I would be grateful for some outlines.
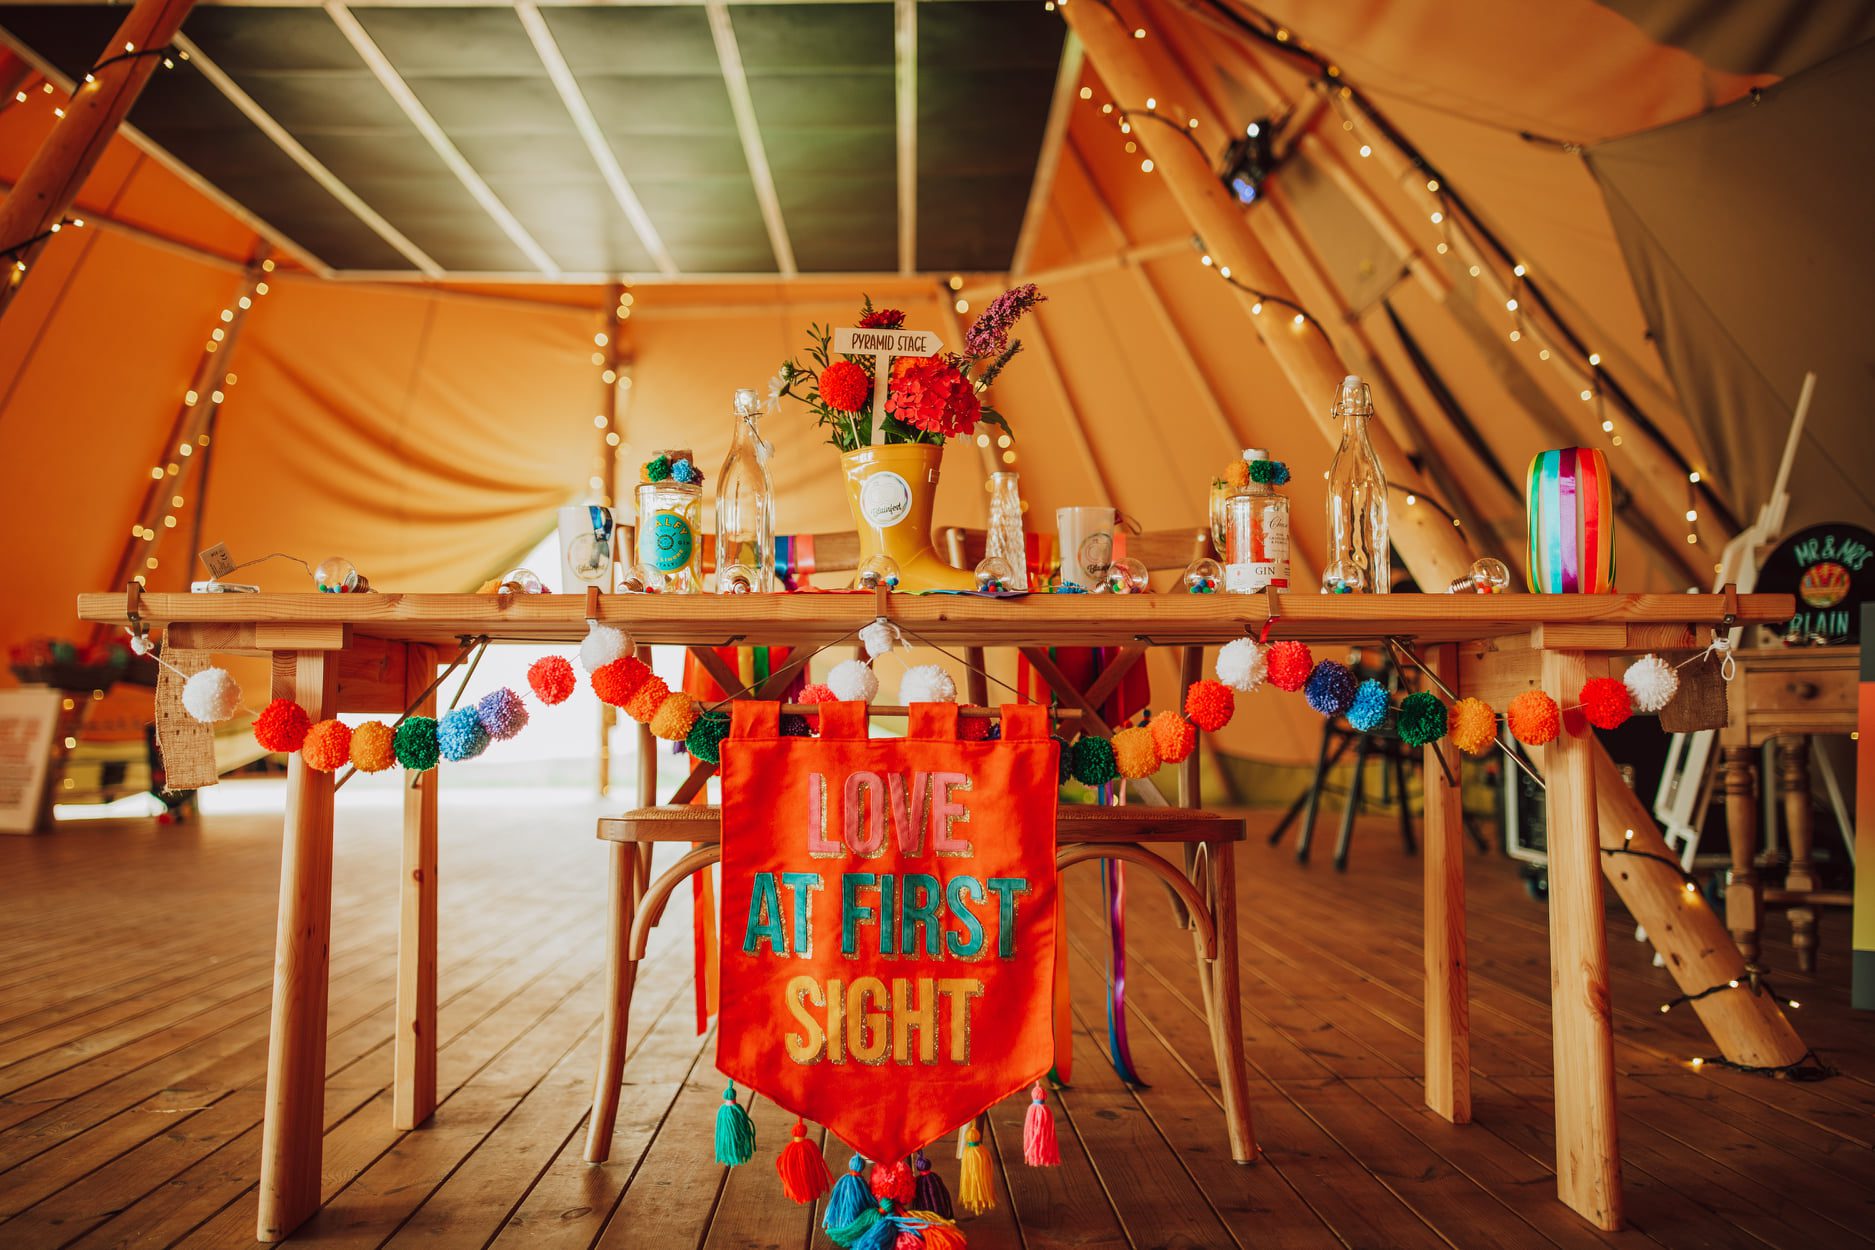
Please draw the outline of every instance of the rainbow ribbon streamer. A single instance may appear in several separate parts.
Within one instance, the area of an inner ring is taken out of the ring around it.
[[[1532,593],[1605,593],[1614,590],[1613,479],[1602,451],[1586,448],[1565,448],[1540,452],[1530,463],[1526,486],[1528,521],[1528,584]]]
[[[1123,864],[1113,860],[1101,860],[1103,892],[1108,907],[1110,943],[1107,971],[1109,991],[1106,1008],[1110,1051],[1116,1072],[1127,1084],[1144,1088],[1148,1085],[1138,1075],[1131,1056],[1127,1032],[1125,998],[1126,976],[1125,923],[1124,909],[1125,895]]]

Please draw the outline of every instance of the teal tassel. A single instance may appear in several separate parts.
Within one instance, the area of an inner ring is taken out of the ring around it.
[[[854,1247],[870,1231],[882,1224],[892,1228],[892,1236],[896,1239],[896,1227],[882,1217],[875,1207],[867,1206],[859,1211],[850,1221],[840,1225],[827,1227],[828,1237],[837,1245],[844,1247]]]
[[[715,1129],[715,1158],[718,1163],[730,1166],[746,1163],[752,1158],[755,1150],[755,1131],[752,1121],[737,1099],[736,1090],[733,1081],[725,1088],[723,1101],[718,1110]]]
[[[855,1154],[849,1161],[848,1171],[835,1182],[827,1200],[822,1226],[832,1237],[834,1230],[843,1228],[861,1214],[874,1210],[875,1200],[863,1174],[865,1159]]]
[[[899,1240],[902,1224],[887,1211],[882,1213],[877,1221],[850,1244],[852,1250],[894,1250]],[[889,1202],[881,1205],[889,1206]]]

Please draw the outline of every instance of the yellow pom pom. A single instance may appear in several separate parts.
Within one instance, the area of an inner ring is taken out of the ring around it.
[[[664,698],[649,721],[649,728],[656,738],[671,741],[681,741],[686,738],[701,712],[692,696],[682,691],[673,691]]]
[[[350,743],[350,761],[360,773],[376,773],[390,768],[395,762],[393,731],[381,721],[369,721],[354,727]]]
[[[1113,736],[1112,743],[1117,770],[1122,777],[1136,779],[1150,776],[1157,772],[1160,762],[1150,729],[1142,726],[1121,730]]]
[[[1497,741],[1497,719],[1494,711],[1485,701],[1467,696],[1452,706],[1449,736],[1455,745],[1468,755],[1477,756],[1487,753]]]

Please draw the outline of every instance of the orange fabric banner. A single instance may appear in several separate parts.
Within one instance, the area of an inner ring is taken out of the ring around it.
[[[1053,1057],[1053,988],[1059,893],[1055,864],[1056,754],[1042,707],[1005,705],[1001,741],[961,742],[955,704],[914,704],[907,738],[869,740],[865,704],[820,704],[820,738],[781,738],[778,704],[741,701],[733,705],[732,734],[723,744],[721,999],[717,1063],[722,1072],[795,1114],[820,1122],[868,1158],[892,1160],[923,1147],[1048,1071]]]

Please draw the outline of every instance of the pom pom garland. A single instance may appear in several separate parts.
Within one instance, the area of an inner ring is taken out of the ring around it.
[[[1304,697],[1311,708],[1325,716],[1334,717],[1350,709],[1358,689],[1356,679],[1347,665],[1333,660],[1323,660],[1315,665],[1305,684]]]
[[[963,741],[990,741],[994,735],[999,732],[996,723],[986,717],[959,716],[958,731],[959,739]]]
[[[681,690],[668,693],[649,720],[648,726],[653,736],[661,740],[681,742],[686,740],[691,729],[699,718],[699,710],[693,697]]]
[[[1389,709],[1389,695],[1384,685],[1372,678],[1361,682],[1356,690],[1346,713],[1350,725],[1359,732],[1366,733],[1375,729],[1384,721]]]
[[[1407,695],[1400,707],[1397,722],[1401,740],[1411,747],[1422,747],[1443,737],[1447,731],[1448,717],[1445,705],[1431,692],[1421,691]]]
[[[1072,776],[1083,784],[1092,787],[1097,787],[1113,780],[1117,772],[1114,748],[1108,740],[1084,734],[1075,743],[1073,749]]]
[[[1196,731],[1192,724],[1169,708],[1154,715],[1149,724],[1155,751],[1161,761],[1167,763],[1180,763],[1190,756],[1196,745]]]
[[[577,678],[571,663],[564,656],[550,655],[536,660],[528,669],[527,676],[530,688],[543,704],[551,706],[560,704],[570,697],[577,684]]]
[[[390,727],[379,721],[367,721],[353,728],[350,741],[350,764],[362,773],[371,774],[385,771],[395,763],[394,736]]]
[[[1628,687],[1620,680],[1610,677],[1596,677],[1588,680],[1580,690],[1579,700],[1586,718],[1594,728],[1609,730],[1617,728],[1629,719],[1633,710],[1633,699]]]
[[[822,683],[811,683],[804,686],[800,691],[797,697],[797,702],[804,704],[815,704],[840,701],[829,685]]]
[[[181,697],[184,708],[192,718],[202,723],[215,724],[229,720],[239,708],[242,692],[237,682],[225,668],[211,667],[189,676],[183,686]]]
[[[311,727],[311,720],[305,710],[291,700],[278,698],[271,701],[257,716],[253,724],[253,734],[258,744],[270,752],[293,752],[300,749]]]
[[[484,752],[488,744],[488,736],[475,709],[471,707],[459,707],[444,714],[436,724],[437,746],[441,757],[454,763],[474,758]]]
[[[1450,734],[1452,741],[1465,753],[1474,757],[1486,754],[1497,741],[1497,718],[1493,709],[1480,699],[1468,697],[1460,700],[1452,706]]]
[[[813,728],[808,718],[798,713],[785,713],[780,716],[779,730],[780,736],[806,738],[813,736]]]
[[[828,675],[827,686],[839,701],[870,703],[877,697],[880,684],[878,678],[865,662],[857,659],[848,659],[834,666]]]
[[[1157,772],[1160,762],[1150,729],[1144,726],[1122,729],[1112,737],[1112,746],[1116,769],[1121,777],[1136,779],[1150,776]]]
[[[1293,693],[1303,689],[1314,667],[1312,655],[1306,644],[1286,639],[1271,645],[1268,650],[1267,664],[1269,681],[1278,688]]]
[[[623,709],[633,720],[643,724],[648,724],[671,692],[666,682],[654,674],[646,677],[623,705]]]
[[[901,681],[899,689],[899,701],[903,704],[938,702],[953,703],[957,701],[956,687],[952,678],[942,667],[933,664],[914,666],[908,669]]]
[[[1194,683],[1187,692],[1184,711],[1195,726],[1206,732],[1215,732],[1227,725],[1234,713],[1234,695],[1230,687],[1219,681],[1207,679]]]
[[[902,640],[899,630],[889,622],[883,619],[877,619],[860,630],[858,637],[865,649],[869,658],[877,658],[892,651]]]
[[[1051,741],[1058,746],[1058,784],[1064,784],[1072,777],[1073,759],[1073,746],[1061,733],[1050,734]]]
[[[623,630],[594,621],[589,623],[589,630],[580,647],[581,664],[589,674],[595,673],[601,668],[631,654],[632,650],[631,640]]]
[[[504,741],[514,737],[528,724],[529,712],[522,699],[509,688],[503,687],[484,695],[476,705],[476,713],[491,740]]]
[[[439,758],[438,721],[426,716],[414,715],[406,718],[394,732],[394,751],[398,764],[408,771],[423,772],[435,767]]]
[[[1540,690],[1525,690],[1513,698],[1507,709],[1507,722],[1512,735],[1521,743],[1534,746],[1544,745],[1554,740],[1560,731],[1560,713],[1556,703],[1548,694]]]
[[[321,772],[331,772],[349,762],[352,732],[349,726],[335,718],[314,723],[308,730],[301,749],[301,757],[307,766]]]
[[[1655,714],[1664,708],[1678,691],[1679,683],[1678,671],[1658,655],[1649,654],[1633,662],[1624,673],[1623,682],[1631,693],[1634,710],[1646,714]]]
[[[720,746],[729,734],[731,726],[730,716],[720,711],[711,711],[698,716],[685,738],[686,751],[700,761],[711,764],[720,764]]]
[[[1252,638],[1234,639],[1220,648],[1215,665],[1216,679],[1235,690],[1247,693],[1253,692],[1262,685],[1268,674],[1268,650]]]
[[[595,694],[603,703],[622,708],[652,675],[648,665],[635,657],[628,656],[604,665],[592,673],[591,682]]]

